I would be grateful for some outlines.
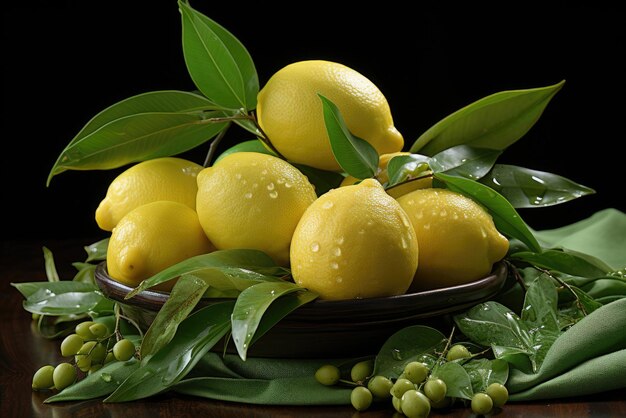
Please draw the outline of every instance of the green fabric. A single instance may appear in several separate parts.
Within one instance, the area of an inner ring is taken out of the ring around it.
[[[606,304],[580,321],[559,337],[550,349],[540,370],[535,374],[525,374],[511,367],[508,385],[511,401],[521,401],[586,395],[626,387],[626,290],[626,283],[623,278],[607,277],[592,280],[580,278],[579,286]],[[255,404],[292,405],[350,405],[350,388],[326,387],[315,381],[314,374],[318,367],[326,363],[340,365],[342,360],[332,359],[306,360],[288,359],[249,358],[244,362],[235,355],[221,355],[211,352],[195,368],[189,376],[174,387],[177,392],[206,398]],[[537,237],[545,246],[566,248],[594,255],[616,269],[626,267],[626,214],[614,209],[605,209],[582,221],[560,228],[535,232]],[[497,300],[509,300],[508,307],[517,311],[521,295],[513,283]]]

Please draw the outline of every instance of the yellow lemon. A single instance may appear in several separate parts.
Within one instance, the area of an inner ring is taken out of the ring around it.
[[[457,285],[477,280],[489,274],[494,264],[505,256],[509,247],[509,241],[496,228],[490,214],[481,206],[473,200],[458,193],[445,189],[432,188],[413,191],[397,199],[407,213],[415,230],[420,249],[419,264],[411,290],[425,290]]]
[[[98,206],[95,215],[98,226],[105,231],[111,231],[123,216],[133,209],[146,203],[161,200],[177,201],[195,210],[195,200],[197,192],[196,175],[205,167],[184,159],[172,157],[165,157],[144,161],[136,164],[124,171],[111,182],[105,197]]]
[[[202,229],[195,211],[182,203],[170,201],[156,201],[137,207],[124,216],[114,228],[109,241],[107,252],[107,269],[110,276],[118,281],[134,287],[142,281],[170,266],[193,256],[210,252],[215,249],[204,233]],[[168,281],[156,287],[161,290],[170,290],[175,281]]]
[[[367,141],[381,154],[400,151],[404,144],[403,137],[394,126],[389,104],[380,90],[368,79],[357,71],[338,63],[320,60],[308,60],[290,64],[276,72],[268,81],[258,94],[257,113],[259,124],[275,148],[290,161],[325,170],[337,171],[341,170],[333,155],[325,125],[321,101],[318,94],[322,94],[338,106],[349,130],[355,135]]]
[[[291,248],[291,270],[295,282],[319,294],[322,299],[334,300],[391,296],[405,293],[410,285],[418,265],[418,247],[416,237],[407,215],[396,200],[389,196],[375,179],[366,179],[360,183],[331,190],[318,198],[306,211],[300,220],[294,233]]]
[[[395,198],[399,197],[414,190],[432,187],[432,177],[428,176],[420,179],[411,180],[394,186],[386,190],[389,195]],[[375,178],[382,184],[388,182],[389,178],[387,168],[390,160],[394,157],[402,155],[410,155],[410,152],[396,152],[394,153],[384,154],[380,156],[378,169]],[[342,181],[340,185],[341,186],[351,185],[357,183],[358,181],[355,177],[348,175]]]
[[[288,162],[274,156],[252,152],[239,152],[226,156],[213,166],[205,169],[198,176],[197,212],[202,226],[206,234],[218,249],[231,249],[244,248],[261,250],[273,258],[279,265],[287,265],[289,261],[289,248],[294,229],[305,210],[317,197],[313,187],[306,176]]]

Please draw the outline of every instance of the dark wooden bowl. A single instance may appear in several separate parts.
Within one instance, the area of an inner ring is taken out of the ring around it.
[[[317,300],[299,308],[287,316],[252,346],[249,351],[249,356],[291,358],[311,358],[357,356],[375,354],[388,337],[403,327],[420,324],[441,328],[450,328],[452,315],[493,297],[501,290],[507,276],[507,268],[504,262],[495,263],[492,273],[484,278],[462,285],[390,297],[334,301]],[[96,268],[95,276],[97,284],[107,297],[119,303],[125,315],[134,320],[143,328],[147,329],[161,307],[169,297],[169,293],[149,290],[141,292],[128,301],[123,298],[132,288],[113,279],[107,274],[105,262]],[[230,343],[226,348],[228,352],[237,352]],[[203,300],[197,306],[203,306]],[[215,347],[221,351],[224,347]]]

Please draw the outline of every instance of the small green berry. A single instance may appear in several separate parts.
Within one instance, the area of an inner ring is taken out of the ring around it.
[[[115,357],[112,352],[107,352],[106,356],[103,362],[103,364],[107,364],[115,360],[116,360]]]
[[[363,382],[372,374],[374,365],[374,360],[366,360],[356,363],[351,369],[351,378],[353,382]]]
[[[68,363],[61,363],[54,368],[53,377],[54,387],[58,390],[62,390],[67,387],[74,383],[77,374],[74,366]]]
[[[405,378],[416,384],[418,384],[424,381],[428,375],[430,371],[426,364],[417,361],[413,361],[405,365],[403,374]]]
[[[60,347],[62,357],[70,357],[76,355],[83,345],[83,338],[76,334],[70,334],[63,340]]]
[[[380,375],[376,375],[369,380],[367,387],[372,393],[375,398],[380,400],[387,399],[392,396],[391,395],[390,391],[393,386],[393,382],[388,378]]]
[[[493,406],[493,402],[490,396],[485,393],[477,393],[472,397],[471,404],[471,408],[474,413],[480,415],[484,415],[488,413],[492,410]]]
[[[89,331],[95,336],[100,339],[104,337],[109,333],[108,329],[106,325],[102,323],[94,323],[93,325],[89,326]]]
[[[415,390],[409,390],[402,396],[401,403],[402,413],[410,418],[424,418],[428,416],[430,412],[430,401],[422,392]]]
[[[401,402],[401,398],[398,398],[394,396],[392,396],[392,405],[397,412],[401,414],[402,414]]]
[[[331,386],[336,384],[340,378],[340,370],[335,365],[326,364],[317,369],[315,375],[315,379],[320,383],[327,386]]]
[[[440,402],[445,398],[447,391],[447,387],[446,383],[442,380],[437,378],[431,378],[425,383],[424,388],[424,392],[427,397],[435,403]]]
[[[369,389],[363,386],[356,386],[352,391],[350,397],[352,405],[357,411],[363,411],[369,408],[373,400],[373,396]]]
[[[494,407],[502,407],[508,400],[509,394],[507,388],[503,385],[499,383],[492,383],[487,387],[486,392],[488,396],[492,399]]]
[[[91,332],[89,328],[93,325],[96,324],[92,321],[85,321],[76,325],[75,329],[75,333],[82,337],[85,340],[91,340],[96,339],[96,336]]]
[[[448,351],[446,358],[447,361],[452,361],[471,357],[471,353],[465,346],[461,344],[457,344],[452,346]]]
[[[398,398],[402,398],[403,394],[409,390],[415,390],[415,385],[411,381],[405,378],[398,378],[390,390],[391,395]]]
[[[135,347],[131,340],[125,339],[121,339],[114,345],[113,349],[113,353],[115,357],[118,361],[126,361],[133,357],[135,353]]]
[[[50,365],[45,365],[36,371],[33,376],[32,385],[32,390],[43,390],[52,388],[54,386],[53,375],[54,371],[54,367]]]

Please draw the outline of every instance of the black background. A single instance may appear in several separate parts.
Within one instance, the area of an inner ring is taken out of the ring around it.
[[[292,2],[280,8],[268,2],[212,2],[196,0],[190,4],[228,29],[246,46],[255,61],[261,85],[277,70],[292,62],[307,59],[325,59],[346,64],[370,78],[383,92],[390,103],[396,127],[404,134],[407,149],[430,125],[463,106],[497,91],[546,86],[566,79],[565,87],[555,96],[538,122],[525,137],[505,151],[499,161],[556,173],[595,189],[597,194],[554,207],[520,210],[520,214],[534,228],[558,227],[587,217],[596,211],[613,206],[625,211],[623,196],[623,154],[616,149],[624,143],[625,88],[624,39],[625,16],[614,7],[576,6],[561,1],[558,8],[519,6],[459,9],[440,1],[441,8],[426,8],[417,4],[408,9],[390,2],[376,3],[376,7],[347,7],[345,11],[333,9],[333,3]],[[3,5],[3,34],[2,213],[2,239],[106,236],[97,227],[93,215],[111,180],[123,170],[66,172],[54,178],[49,188],[45,186],[47,176],[61,150],[90,118],[105,107],[133,95],[149,91],[171,89],[194,90],[182,56],[180,17],[176,1],[126,1],[90,2],[89,1],[9,2]],[[237,127],[230,130],[221,148],[251,137]],[[186,153],[184,157],[202,163],[207,146]]]

